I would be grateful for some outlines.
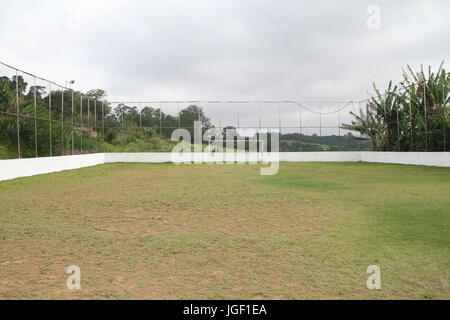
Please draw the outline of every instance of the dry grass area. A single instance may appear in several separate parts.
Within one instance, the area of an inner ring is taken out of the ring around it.
[[[250,299],[424,299],[450,299],[450,169],[411,166],[352,163],[315,163],[291,164],[283,163],[277,176],[260,176],[257,165],[113,164],[8,181],[0,183],[0,299]],[[366,268],[373,263],[381,267],[382,290],[372,291],[366,288]],[[70,291],[66,287],[66,267],[77,264],[81,269],[81,290]]]

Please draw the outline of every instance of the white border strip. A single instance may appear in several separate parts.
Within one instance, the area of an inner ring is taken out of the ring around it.
[[[172,153],[156,153],[103,153],[82,155],[49,157],[7,160],[0,160],[0,181],[49,173],[75,169],[109,163],[115,163],[119,162],[128,163],[140,162],[147,163],[163,163],[172,162]],[[284,162],[367,162],[431,166],[450,167],[450,152],[355,152],[351,151],[347,152],[279,152],[279,161]],[[222,155],[218,154],[213,158],[203,155],[201,157],[204,162],[214,162],[218,159],[225,159],[226,153]],[[253,157],[242,154],[246,159],[236,156],[236,160],[249,161],[249,159],[257,159],[257,155]],[[271,153],[265,153],[263,160],[266,162],[270,161]],[[185,154],[186,159],[194,159],[190,153]],[[196,154],[196,159],[201,154]]]
[[[17,159],[9,160],[0,160],[0,181],[4,180],[8,180],[21,177],[27,177],[42,174],[75,169],[103,164],[105,159],[103,152],[98,154],[92,154],[69,156],[60,156],[50,157]]]

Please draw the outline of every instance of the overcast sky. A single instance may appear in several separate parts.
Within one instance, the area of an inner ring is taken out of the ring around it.
[[[450,0],[412,1],[355,0],[351,1],[313,0],[269,0],[111,1],[15,1],[0,1],[0,60],[32,73],[61,83],[74,78],[77,91],[98,88],[106,89],[110,100],[209,99],[355,100],[367,97],[372,81],[383,89],[389,80],[401,80],[401,70],[409,62],[415,69],[422,64],[437,67],[442,59],[448,60],[450,49],[450,18]],[[367,8],[373,4],[380,8],[381,24],[379,29],[371,30],[367,27]]]

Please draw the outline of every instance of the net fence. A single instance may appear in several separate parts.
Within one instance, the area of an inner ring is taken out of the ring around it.
[[[376,150],[378,145],[387,144],[392,151],[446,151],[450,132],[448,118],[449,104],[447,83],[442,89],[441,105],[432,104],[424,91],[422,102],[419,94],[413,106],[398,107],[401,103],[396,102],[397,109],[387,105],[390,92],[383,93],[378,99],[385,102],[384,109],[377,104],[377,98],[358,101],[246,101],[242,100],[166,101],[106,101],[97,89],[84,93],[71,89],[69,84],[62,85],[0,62],[0,159],[71,155],[102,152],[170,152],[177,142],[171,139],[173,132],[178,129],[185,129],[194,135],[194,121],[202,121],[203,130],[213,129],[220,135],[232,130],[237,140],[245,140],[267,132],[278,132],[280,151],[287,152],[316,151],[343,151]],[[371,132],[371,123],[375,123],[390,135],[388,143],[384,137]],[[366,131],[358,129],[358,125],[367,125]],[[209,145],[211,141],[203,139],[204,146]],[[383,119],[377,119],[381,114]]]

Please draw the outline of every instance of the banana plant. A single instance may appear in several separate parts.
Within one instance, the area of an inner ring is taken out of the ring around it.
[[[449,120],[449,106],[450,78],[444,67],[444,62],[442,62],[437,72],[433,73],[429,67],[427,76],[421,66],[420,72],[413,72],[408,64],[407,71],[403,70],[403,81],[400,86],[393,86],[391,81],[383,94],[374,86],[374,95],[366,102],[365,111],[360,109],[358,113],[350,112],[354,118],[351,124],[344,124],[342,128],[359,132],[369,137],[373,150],[392,151],[444,151],[448,150],[447,146],[450,139]]]

